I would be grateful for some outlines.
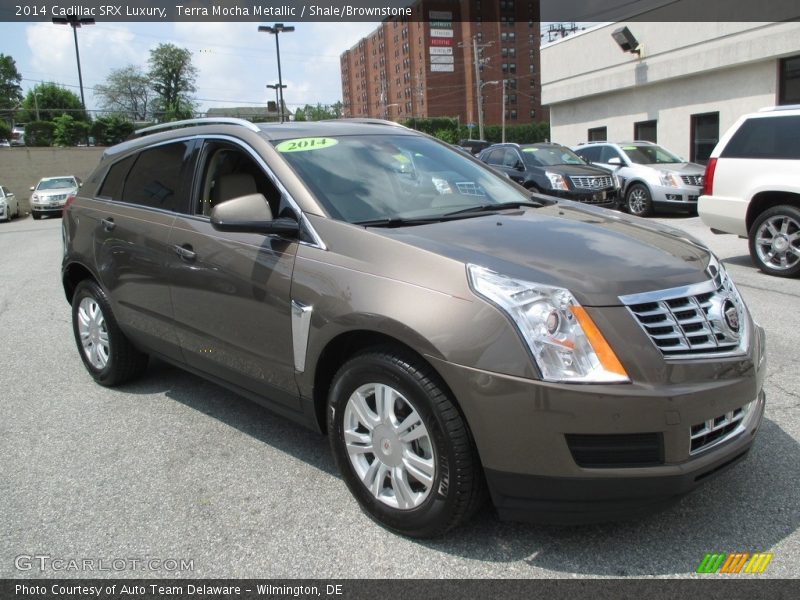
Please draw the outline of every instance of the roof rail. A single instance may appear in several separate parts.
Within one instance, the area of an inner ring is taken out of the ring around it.
[[[153,133],[186,127],[207,125],[212,124],[224,124],[237,125],[245,127],[251,131],[258,132],[262,131],[256,125],[251,122],[241,118],[223,117],[206,117],[202,118],[196,118],[163,123],[147,127],[134,131],[131,137],[134,138],[139,137]]]
[[[796,110],[800,109],[800,104],[794,104],[790,105],[781,105],[761,108],[758,112],[768,112],[777,111],[792,110]]]
[[[405,126],[393,121],[383,119],[364,117],[356,117],[352,118],[326,119],[319,122],[339,122],[344,121],[365,124],[386,125],[404,128],[406,128]]]

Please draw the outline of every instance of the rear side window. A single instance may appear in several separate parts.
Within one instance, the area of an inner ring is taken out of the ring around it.
[[[800,116],[783,116],[775,117],[752,118],[745,121],[733,136],[722,152],[720,157],[727,158],[784,159],[800,159]]]
[[[589,162],[600,162],[600,154],[601,148],[594,146],[592,147],[582,147],[575,150],[576,154],[577,154]]]
[[[112,165],[98,193],[98,197],[109,198],[115,200],[121,200],[124,181],[127,174],[134,160],[135,156],[130,156]]]
[[[191,143],[187,141],[162,145],[142,152],[138,156],[125,181],[122,196],[124,202],[172,211],[176,211],[182,208],[183,202],[182,170],[189,158]]]

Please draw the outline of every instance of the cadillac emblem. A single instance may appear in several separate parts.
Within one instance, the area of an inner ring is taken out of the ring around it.
[[[731,299],[727,298],[723,301],[722,312],[725,323],[730,330],[735,334],[739,334],[740,328],[740,323],[738,311]]]

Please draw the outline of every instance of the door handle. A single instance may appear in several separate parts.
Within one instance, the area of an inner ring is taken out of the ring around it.
[[[105,218],[101,220],[101,223],[103,227],[106,231],[112,231],[115,227],[116,226],[113,218],[109,217],[110,218]]]
[[[189,244],[182,245],[173,245],[173,248],[180,258],[188,262],[191,262],[195,260],[197,256],[196,252],[193,251],[193,247]]]

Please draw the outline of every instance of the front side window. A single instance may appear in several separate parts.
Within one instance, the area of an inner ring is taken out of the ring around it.
[[[188,162],[192,143],[187,141],[166,144],[142,151],[136,159],[125,181],[122,197],[124,202],[165,210],[176,211],[182,207],[183,182],[182,177],[184,165]]]
[[[305,138],[274,141],[276,149],[334,219],[356,223],[377,220],[430,218],[435,219],[454,211],[483,205],[510,202],[525,202],[530,199],[508,180],[444,145],[423,137],[391,134],[387,135],[344,136],[325,138]]]

